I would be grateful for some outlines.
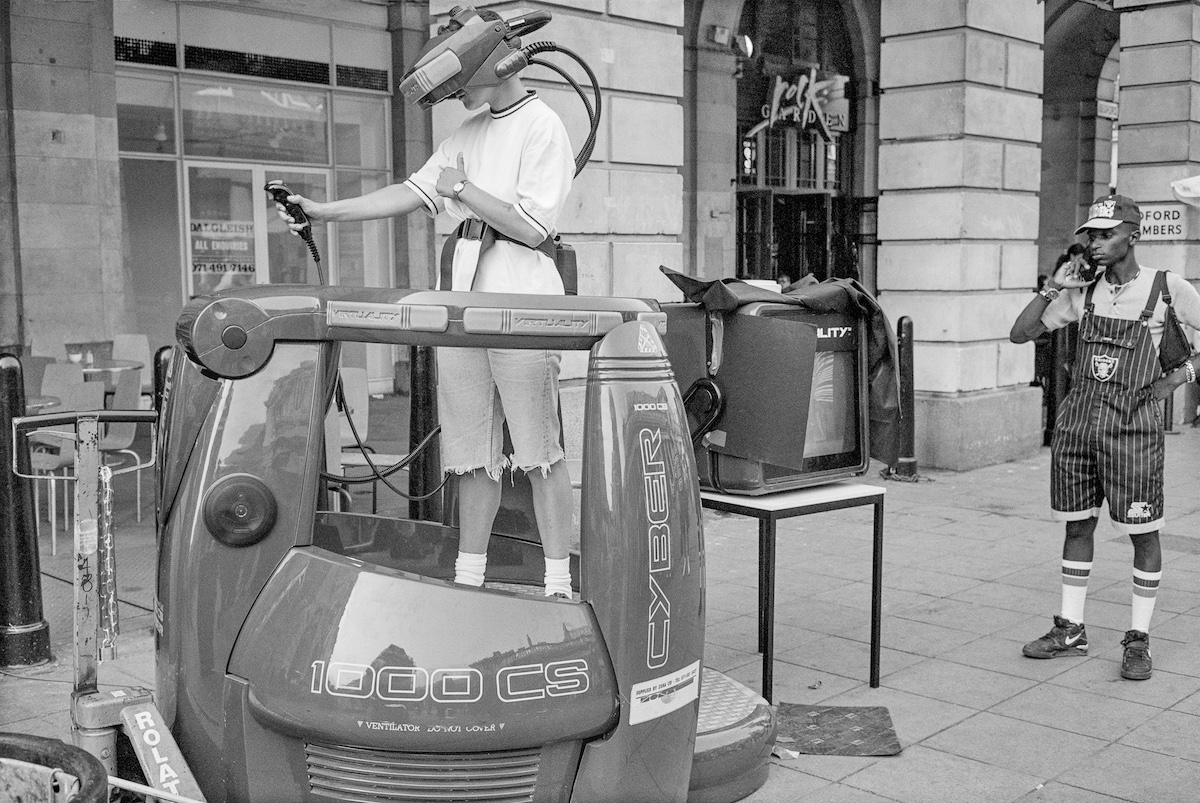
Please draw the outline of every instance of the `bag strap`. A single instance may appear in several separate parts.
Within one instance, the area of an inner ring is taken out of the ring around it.
[[[452,289],[453,259],[457,240],[464,236],[481,240],[479,259],[498,239],[515,243],[524,247],[529,247],[517,240],[504,234],[481,220],[472,218],[462,222],[449,236],[443,247],[439,268],[440,281],[438,286],[444,290]],[[532,249],[541,252],[557,263],[555,259],[556,245],[553,236],[549,236]]]
[[[1140,320],[1147,321],[1151,318],[1160,296],[1162,296],[1165,302],[1170,306],[1171,300],[1170,295],[1166,285],[1166,275],[1167,271],[1156,271],[1156,275],[1154,281],[1146,306],[1140,315]]]

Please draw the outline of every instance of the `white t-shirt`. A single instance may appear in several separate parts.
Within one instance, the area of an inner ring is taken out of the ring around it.
[[[521,216],[544,237],[554,235],[559,216],[568,196],[575,171],[573,152],[564,126],[555,112],[531,92],[515,104],[500,110],[485,110],[465,120],[437,149],[426,164],[404,182],[422,198],[431,217],[443,211],[459,222],[475,215],[464,204],[438,195],[435,186],[444,166],[457,167],[458,154],[462,152],[467,180],[502,201],[513,204]],[[563,286],[554,261],[544,254],[514,242],[498,241],[481,257],[472,287],[455,290],[563,295]]]
[[[1127,284],[1116,288],[1108,282],[1106,272],[1098,279],[1092,298],[1094,314],[1104,317],[1126,320],[1137,320],[1147,304],[1157,270],[1141,265],[1139,274]],[[1050,303],[1042,314],[1041,321],[1048,330],[1054,330],[1082,319],[1087,287],[1064,289],[1056,299]],[[1180,276],[1170,271],[1167,275],[1167,285],[1176,315],[1183,323],[1200,330],[1200,292]],[[1161,295],[1148,324],[1155,347],[1159,342],[1163,329],[1166,306]]]

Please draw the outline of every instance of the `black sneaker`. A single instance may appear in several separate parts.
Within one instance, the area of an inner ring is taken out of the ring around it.
[[[1026,657],[1044,659],[1073,655],[1087,655],[1088,643],[1085,626],[1081,623],[1074,623],[1058,615],[1053,616],[1054,626],[1046,635],[1025,645],[1022,652]]]
[[[1134,680],[1144,680],[1150,678],[1152,673],[1152,663],[1149,645],[1149,637],[1146,632],[1135,630],[1128,630],[1121,643],[1124,649],[1120,673],[1123,678]]]

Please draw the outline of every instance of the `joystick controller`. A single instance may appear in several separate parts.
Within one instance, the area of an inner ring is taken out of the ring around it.
[[[274,202],[284,207],[287,214],[298,224],[303,224],[304,228],[297,232],[304,240],[316,264],[320,283],[325,284],[324,280],[319,251],[313,238],[311,222],[300,206],[287,200],[290,195],[295,194],[280,180],[276,179],[268,182],[263,188]]]

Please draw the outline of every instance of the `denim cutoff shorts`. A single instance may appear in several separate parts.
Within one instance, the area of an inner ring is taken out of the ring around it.
[[[443,472],[461,474],[482,468],[495,480],[509,464],[527,472],[539,467],[545,475],[551,466],[563,459],[558,408],[561,353],[557,351],[437,347],[436,351],[437,371],[437,394],[441,427],[440,448]],[[503,453],[503,424],[507,422],[514,452],[510,457]]]

